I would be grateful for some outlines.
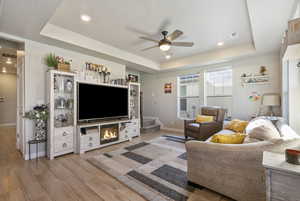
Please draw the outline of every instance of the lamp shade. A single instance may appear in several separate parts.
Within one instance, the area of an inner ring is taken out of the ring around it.
[[[262,105],[269,106],[280,106],[280,96],[276,94],[266,94],[263,96]]]

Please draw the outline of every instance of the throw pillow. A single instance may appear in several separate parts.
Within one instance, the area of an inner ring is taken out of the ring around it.
[[[197,115],[196,120],[197,123],[203,123],[210,122],[214,121],[214,116],[201,115]]]
[[[241,144],[243,143],[246,136],[245,134],[240,133],[237,133],[233,134],[229,134],[231,135],[225,134],[217,134],[213,136],[212,137],[211,142],[225,144]]]
[[[278,131],[271,121],[267,119],[253,119],[249,124],[246,129],[246,133],[248,134],[250,138],[254,138],[260,140],[269,140],[275,138],[280,138],[280,135]]]
[[[244,121],[236,119],[234,119],[225,126],[225,129],[228,129],[234,131],[238,133],[244,133],[246,128],[248,124],[248,121]]]

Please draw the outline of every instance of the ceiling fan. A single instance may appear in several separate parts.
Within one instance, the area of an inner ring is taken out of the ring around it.
[[[142,39],[150,41],[157,43],[155,46],[152,46],[141,50],[141,51],[145,51],[150,49],[158,47],[163,51],[168,51],[171,47],[172,46],[189,47],[191,47],[195,44],[192,42],[172,42],[176,39],[182,35],[183,35],[183,32],[179,30],[175,30],[174,32],[168,35],[168,32],[166,31],[162,31],[161,34],[163,35],[163,39],[162,39],[158,41],[158,40],[143,36],[139,38]]]

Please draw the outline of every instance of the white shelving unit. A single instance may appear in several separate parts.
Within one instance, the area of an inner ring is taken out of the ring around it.
[[[112,120],[106,120],[94,123],[78,123],[77,130],[77,147],[76,152],[81,154],[86,152],[92,150],[100,148],[122,142],[130,140],[134,137],[140,136],[140,83],[129,83],[128,86],[107,84],[102,84],[102,83],[98,85],[101,85],[117,87],[128,88],[128,107],[129,117],[128,119]],[[103,130],[104,130],[111,126],[114,126],[117,133],[118,137],[111,141],[107,142],[107,140],[103,139]]]
[[[53,159],[58,156],[70,153],[83,153],[87,151],[95,149],[130,140],[134,137],[140,136],[140,83],[130,83],[126,86],[122,85],[116,85],[105,83],[98,83],[80,80],[81,81],[76,80],[76,75],[72,73],[53,70],[49,70],[47,77],[48,90],[47,97],[49,105],[49,112],[50,114],[48,126],[48,155],[49,159]],[[128,88],[128,119],[106,120],[94,123],[77,123],[77,114],[76,110],[77,106],[77,82],[124,88]],[[114,131],[117,135],[117,137],[105,138],[103,133],[105,130]]]
[[[266,85],[270,84],[270,77],[267,75],[250,75],[252,76],[241,77],[241,84],[242,86],[253,85]]]
[[[140,109],[141,105],[140,101],[140,84],[138,83],[132,83],[132,82],[128,84],[129,92],[129,117],[131,120],[131,121],[136,123],[139,127],[140,129]],[[136,136],[139,136],[140,134],[140,132],[138,132]]]
[[[75,133],[76,123],[76,110],[75,112],[76,99],[75,74],[67,72],[58,71],[54,70],[50,70],[47,76],[48,86],[48,90],[47,97],[49,105],[49,111],[50,115],[48,125],[48,134],[47,138],[48,147],[48,151],[47,151],[49,159],[54,159],[54,157],[59,156],[65,154],[74,152],[76,138],[74,137]]]
[[[77,129],[78,138],[77,153],[83,154],[87,151],[88,151],[108,146],[130,140],[134,137],[138,136],[140,135],[140,131],[139,126],[137,121],[127,119],[129,120],[122,120],[104,121],[96,123],[86,123],[78,124]],[[118,132],[118,138],[112,141],[111,142],[107,141],[101,137],[101,130],[106,128],[108,126],[115,126]]]

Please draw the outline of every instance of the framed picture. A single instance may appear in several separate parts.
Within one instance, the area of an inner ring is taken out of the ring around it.
[[[172,93],[172,83],[165,83],[164,90],[165,93]]]
[[[128,81],[131,82],[138,82],[139,81],[138,76],[139,75],[129,74],[128,75]]]

